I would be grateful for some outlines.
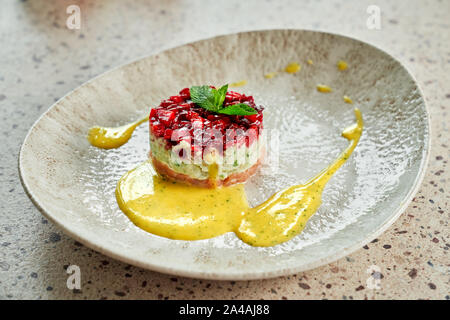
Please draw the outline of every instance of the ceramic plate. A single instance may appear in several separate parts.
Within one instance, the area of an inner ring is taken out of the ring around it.
[[[268,30],[221,36],[177,47],[117,68],[90,81],[71,92],[52,106],[31,128],[21,148],[19,163],[22,182],[30,198],[46,217],[78,241],[104,254],[137,266],[171,274],[207,279],[255,279],[290,274],[326,264],[353,252],[383,232],[406,208],[421,182],[429,151],[429,117],[422,95],[415,80],[399,62],[379,49],[357,40],[327,33],[297,30]],[[90,146],[85,135],[93,125],[114,126],[124,124],[145,114],[163,99],[190,85],[231,83],[246,80],[248,84],[235,90],[254,95],[256,101],[265,106],[265,129],[279,132],[277,170],[266,167],[246,185],[249,202],[255,205],[283,187],[304,182],[330,163],[348,144],[340,135],[342,130],[354,122],[353,106],[360,107],[365,121],[364,133],[353,155],[331,180],[324,192],[322,205],[302,233],[290,241],[274,247],[258,248],[243,244],[232,232],[210,240],[192,241],[175,241],[152,235],[134,226],[117,206],[114,193],[116,183],[122,175],[146,159],[149,149],[147,124],[139,127],[127,144],[116,150],[101,150]],[[266,79],[263,74],[281,70],[291,61],[302,64],[301,72],[293,74],[282,72],[272,79]],[[330,93],[320,93],[315,89],[318,83],[328,85],[334,90]],[[349,69],[340,72],[335,64],[340,60],[348,61]],[[353,98],[354,105],[343,102],[343,94]]]

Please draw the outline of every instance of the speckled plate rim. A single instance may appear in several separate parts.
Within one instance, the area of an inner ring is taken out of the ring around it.
[[[366,42],[349,36],[320,30],[272,28],[221,34],[172,47],[164,47],[159,50],[128,62],[111,69],[92,78],[69,92],[53,104],[37,119],[29,130],[20,148],[18,160],[19,177],[24,190],[32,202],[44,216],[69,236],[87,247],[112,258],[138,267],[158,272],[192,278],[215,280],[249,280],[266,279],[298,273],[329,264],[351,254],[380,235],[390,227],[406,209],[419,189],[424,178],[428,164],[431,151],[431,118],[424,94],[416,78],[404,64],[396,58],[375,45]],[[123,67],[137,62],[148,57],[189,44],[210,40],[215,38],[239,34],[265,32],[271,31],[298,31],[324,34],[347,39],[366,45],[388,56],[405,70],[414,82],[424,102],[424,106],[427,119],[427,137],[423,154],[418,172],[413,183],[401,204],[387,220],[376,230],[369,234],[362,240],[340,251],[321,259],[295,267],[285,268],[270,272],[234,273],[223,273],[188,270],[180,268],[171,268],[156,264],[146,263],[129,257],[123,253],[118,253],[112,249],[103,247],[80,235],[69,225],[64,224],[51,214],[50,210],[46,210],[45,206],[34,194],[27,182],[27,177],[22,165],[23,157],[23,148],[34,128],[57,104],[75,91],[86,85],[107,74]]]

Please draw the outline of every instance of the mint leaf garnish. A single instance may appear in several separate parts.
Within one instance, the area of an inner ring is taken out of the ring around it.
[[[190,92],[191,100],[197,105],[205,109],[213,112],[225,114],[230,115],[252,115],[257,113],[255,109],[246,104],[242,103],[231,105],[223,108],[223,104],[228,90],[228,83],[219,89],[214,89],[209,86],[194,86],[190,88]]]
[[[228,84],[227,84],[223,86],[218,90],[216,90],[217,94],[216,93],[217,101],[217,105],[221,107],[222,107],[224,101],[226,96],[226,94],[228,90]],[[214,90],[213,91],[214,93]]]
[[[256,110],[244,103],[238,103],[240,104],[236,104],[228,106],[219,110],[218,112],[223,114],[234,115],[250,115],[257,114]]]
[[[194,86],[190,88],[190,93],[191,99],[194,103],[203,108],[210,111],[218,111],[219,107],[217,105],[215,95],[212,88],[208,86]]]

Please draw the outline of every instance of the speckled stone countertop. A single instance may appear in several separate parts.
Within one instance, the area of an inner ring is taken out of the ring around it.
[[[47,1],[43,0],[25,1],[2,1],[0,13],[0,107],[2,116],[0,142],[2,162],[0,166],[0,299],[229,299],[450,299],[449,242],[449,209],[450,179],[448,165],[450,154],[449,128],[450,88],[450,1],[274,1],[183,1],[179,0],[131,1]],[[410,206],[383,235],[349,256],[329,265],[290,276],[258,281],[208,281],[175,277],[145,270],[124,264],[97,253],[72,240],[41,216],[25,194],[18,178],[17,159],[20,146],[32,123],[52,104],[66,93],[91,78],[111,68],[170,47],[211,36],[242,31],[273,28],[293,28],[329,31],[354,37],[378,46],[403,62],[417,79],[423,90],[432,118],[432,147],[430,161],[423,184]],[[80,4],[82,21],[81,30],[69,30],[66,26],[66,7],[71,4]],[[81,269],[81,290],[68,290],[66,267],[76,263]],[[366,27],[368,5],[378,5],[381,15],[381,30],[371,30]],[[371,289],[367,287],[368,269],[373,264],[380,268],[380,290]]]

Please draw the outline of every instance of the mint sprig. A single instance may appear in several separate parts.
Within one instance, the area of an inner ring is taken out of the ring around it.
[[[224,107],[223,105],[228,89],[228,84],[223,86],[219,90],[209,87],[211,86],[194,86],[190,88],[190,92],[191,100],[197,105],[203,108],[212,112],[225,114],[230,115],[250,115],[257,114],[257,111],[245,103],[241,103],[228,106]]]
[[[203,108],[210,111],[217,112],[219,108],[218,101],[218,94],[213,92],[212,88],[208,86],[194,86],[190,88],[190,93],[191,99],[194,103]]]
[[[252,115],[257,113],[255,109],[244,103],[240,103],[238,104],[230,105],[226,107],[219,110],[219,113],[230,115]]]

